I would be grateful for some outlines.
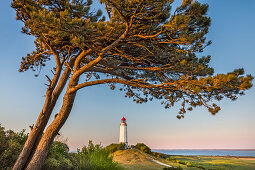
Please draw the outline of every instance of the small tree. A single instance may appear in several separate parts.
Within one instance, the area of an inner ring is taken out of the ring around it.
[[[36,50],[22,58],[20,71],[41,69],[53,56],[56,67],[52,68],[53,77],[47,76],[48,83],[45,98],[45,103],[34,127],[31,131],[22,151],[13,169],[40,169],[46,157],[51,144],[70,114],[78,90],[87,87],[100,84],[107,84],[114,90],[116,84],[124,85],[119,89],[124,92],[126,97],[132,98],[136,103],[143,103],[155,99],[160,99],[167,109],[177,103],[182,103],[178,118],[183,118],[186,111],[198,106],[205,106],[211,114],[216,114],[221,108],[214,103],[210,103],[215,99],[220,100],[224,97],[234,100],[246,90],[251,87],[252,75],[243,76],[244,70],[240,69],[224,74],[213,75],[213,69],[209,66],[210,56],[204,57],[196,57],[210,42],[205,39],[210,23],[210,19],[206,14],[208,6],[192,0],[183,0],[182,4],[170,13],[173,0],[99,0],[104,6],[109,19],[105,20],[100,9],[94,13],[90,11],[91,0],[13,0],[12,6],[16,11],[16,19],[23,22],[22,32],[35,38]],[[43,134],[45,128],[57,101],[66,84],[67,84],[62,106],[58,114]],[[83,74],[87,78],[80,78]]]

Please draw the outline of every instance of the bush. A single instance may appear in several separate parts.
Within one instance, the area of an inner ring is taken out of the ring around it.
[[[15,162],[18,157],[18,156],[21,151],[26,140],[28,135],[26,133],[25,135],[25,130],[21,130],[23,131],[17,133],[11,130],[9,130],[5,131],[4,126],[3,128],[0,124],[0,169],[11,169]]]
[[[151,154],[152,153],[150,148],[146,145],[143,143],[137,143],[135,146],[136,149],[140,150],[145,153]]]
[[[77,169],[86,170],[116,170],[121,169],[119,168],[117,163],[113,162],[113,158],[109,156],[109,151],[105,149],[100,145],[99,144],[95,145],[91,142],[93,141],[89,141],[89,143],[88,147],[84,146],[80,152],[79,149],[77,154],[76,155],[76,159],[75,157]]]
[[[69,148],[66,144],[59,141],[54,141],[50,148],[48,156],[43,167],[43,169],[48,170],[66,170],[73,169],[73,164],[71,160],[71,155],[69,152]]]
[[[125,148],[125,144],[123,143],[119,143],[121,144],[111,144],[105,147],[105,149],[111,153],[113,153],[117,151],[118,150],[126,149]]]

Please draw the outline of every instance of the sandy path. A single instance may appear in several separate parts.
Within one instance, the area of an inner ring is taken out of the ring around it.
[[[152,161],[158,164],[169,167],[173,167],[169,165],[158,161],[153,159],[151,159]]]

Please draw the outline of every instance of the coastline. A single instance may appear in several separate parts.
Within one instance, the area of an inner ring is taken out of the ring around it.
[[[255,158],[255,149],[215,149],[152,149],[153,152],[174,156],[202,156],[221,157],[228,157],[245,158]]]

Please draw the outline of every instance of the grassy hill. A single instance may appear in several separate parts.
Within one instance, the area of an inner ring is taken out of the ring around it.
[[[125,150],[121,150],[117,151],[112,154],[113,158],[114,161],[119,163],[121,165],[126,169],[133,170],[162,170],[164,166],[160,165],[156,163],[151,160],[149,155],[138,150],[134,149],[129,149]]]
[[[136,149],[128,149],[126,150],[118,150],[112,154],[114,162],[117,162],[127,170],[162,170],[165,166],[157,164],[157,163],[152,161],[152,158],[163,163],[170,165],[173,167],[180,167],[186,170],[194,170],[209,169],[220,170],[218,169],[225,170],[255,170],[255,158],[249,158],[229,157],[225,157],[203,156],[170,156],[171,160],[167,159],[157,158],[150,155],[142,152]]]

